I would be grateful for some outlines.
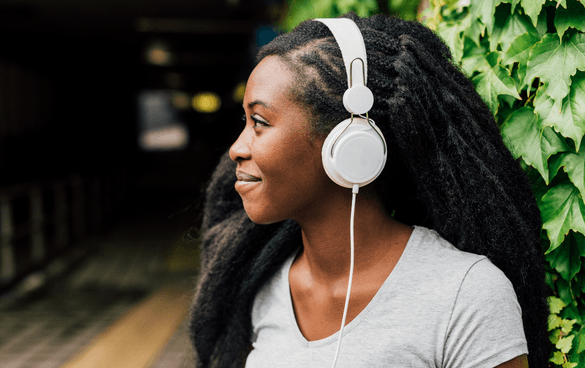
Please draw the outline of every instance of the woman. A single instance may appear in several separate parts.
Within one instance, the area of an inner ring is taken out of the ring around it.
[[[448,48],[429,30],[418,24],[382,16],[361,19],[352,13],[345,16],[355,21],[363,36],[367,53],[368,85],[376,99],[369,114],[386,138],[388,161],[381,175],[373,183],[360,189],[355,212],[355,272],[338,366],[390,367],[523,367],[527,356],[531,367],[545,367],[548,356],[544,272],[539,242],[540,216],[529,183],[503,143],[493,117],[464,75],[451,62]],[[350,259],[349,243],[350,191],[330,181],[321,164],[321,148],[328,132],[348,115],[341,100],[348,85],[340,50],[326,25],[307,20],[289,34],[281,35],[260,50],[259,63],[249,78],[244,101],[245,125],[243,132],[220,163],[207,190],[203,226],[202,269],[192,310],[190,331],[197,355],[197,367],[330,366],[344,306]]]

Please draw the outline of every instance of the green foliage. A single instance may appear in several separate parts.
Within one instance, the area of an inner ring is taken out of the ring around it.
[[[376,0],[315,0],[310,2],[303,0],[287,0],[288,6],[287,14],[279,26],[284,30],[288,32],[304,20],[315,18],[322,18],[337,17],[351,11],[362,17],[371,15],[382,12],[379,4],[386,6],[389,13],[400,17],[404,19],[416,20],[417,12],[417,8],[420,0],[384,0],[380,1]]]
[[[428,11],[427,25],[434,27],[451,49],[454,59],[473,82],[482,97],[495,116],[503,137],[514,157],[520,160],[532,183],[534,193],[541,211],[543,226],[541,237],[546,263],[546,281],[555,294],[548,299],[551,313],[548,320],[549,337],[552,345],[551,366],[570,367],[585,367],[585,268],[581,259],[585,256],[585,132],[585,6],[581,0],[472,0],[468,6],[433,3],[436,7]]]

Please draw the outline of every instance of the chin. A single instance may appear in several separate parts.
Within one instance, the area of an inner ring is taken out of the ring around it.
[[[251,221],[259,225],[267,225],[276,223],[284,220],[283,218],[279,218],[274,216],[270,216],[269,214],[255,212],[255,211],[247,209],[245,205],[244,207],[245,211]]]

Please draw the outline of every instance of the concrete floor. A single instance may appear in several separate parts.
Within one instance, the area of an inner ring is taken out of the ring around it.
[[[177,216],[169,220],[166,210],[153,213],[139,213],[115,227],[107,234],[91,240],[91,250],[75,267],[62,277],[44,284],[34,292],[23,297],[13,298],[8,294],[2,296],[0,306],[0,368],[13,368],[60,367],[81,354],[103,333],[131,309],[143,303],[146,297],[165,287],[177,287],[187,291],[187,298],[195,283],[198,260],[197,245],[182,239],[185,232],[191,224],[193,214]],[[144,354],[151,354],[146,367],[180,367],[189,365],[190,345],[186,332],[186,323],[179,326],[163,348],[155,347]]]

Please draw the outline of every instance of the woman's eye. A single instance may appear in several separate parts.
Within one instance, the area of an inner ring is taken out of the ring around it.
[[[250,117],[254,124],[254,127],[262,127],[269,126],[269,124],[265,121],[258,118],[257,116],[253,115]]]

